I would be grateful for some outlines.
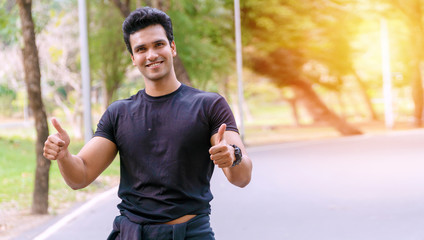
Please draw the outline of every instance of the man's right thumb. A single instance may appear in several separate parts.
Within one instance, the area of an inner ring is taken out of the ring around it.
[[[66,131],[62,128],[57,119],[53,117],[51,120],[51,122],[54,127],[58,132],[59,133],[66,133]]]

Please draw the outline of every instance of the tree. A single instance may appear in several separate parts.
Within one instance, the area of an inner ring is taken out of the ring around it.
[[[387,0],[389,4],[391,4],[393,8],[391,11],[394,9],[398,10],[402,12],[408,23],[410,38],[410,44],[413,53],[410,65],[411,75],[412,97],[415,105],[414,118],[414,122],[415,126],[422,127],[424,104],[424,99],[422,75],[421,70],[424,59],[424,48],[423,44],[424,38],[424,28],[423,23],[424,17],[423,13],[424,5],[421,0],[404,1],[396,0]],[[387,14],[387,12],[383,12],[383,14]]]
[[[346,135],[361,134],[361,131],[349,124],[334,113],[327,107],[315,92],[312,87],[312,82],[304,73],[302,69],[305,64],[308,60],[308,51],[309,41],[314,41],[310,37],[315,29],[310,13],[318,10],[315,8],[323,8],[321,4],[313,1],[291,1],[284,3],[276,0],[267,2],[255,1],[245,1],[242,6],[242,22],[244,29],[244,40],[248,46],[245,55],[249,65],[253,70],[270,78],[280,87],[292,87],[296,95],[296,99],[300,99],[310,114],[315,120],[327,122],[338,130],[341,134]]]
[[[31,12],[32,6],[32,2],[29,0],[18,0],[19,12],[22,27],[23,47],[22,51],[25,76],[30,107],[34,115],[37,136],[35,145],[36,147],[36,157],[37,161],[34,188],[32,208],[32,213],[39,214],[47,214],[48,210],[48,194],[49,184],[48,186],[49,177],[50,161],[43,157],[43,147],[49,133],[46,114],[42,98],[40,82],[41,76],[37,49],[35,37],[34,25]]]
[[[293,89],[297,100],[303,104],[315,121],[326,122],[338,130],[342,135],[347,135],[362,134],[359,130],[350,125],[344,120],[339,117],[327,107],[315,92],[312,87],[312,85],[303,75],[300,70],[306,61],[300,53],[293,50],[279,49],[264,57],[251,57],[252,69],[258,73],[266,76],[270,78],[280,87],[288,86]]]
[[[103,1],[90,1],[89,13],[89,24],[90,26],[89,37],[90,64],[94,81],[97,79],[101,80],[103,97],[103,107],[105,110],[114,99],[114,95],[116,91],[122,84],[125,79],[125,74],[127,69],[131,62],[124,43],[123,41],[121,25],[122,21],[122,17],[117,9],[110,3]]]
[[[353,55],[358,51],[352,47],[352,40],[357,33],[357,28],[360,23],[364,21],[363,17],[356,11],[353,12],[354,6],[350,6],[334,3],[326,7],[315,11],[311,11],[310,15],[313,20],[314,30],[309,32],[309,38],[315,40],[305,43],[308,44],[306,54],[308,59],[312,59],[324,65],[328,70],[330,76],[335,80],[330,85],[319,80],[320,76],[313,82],[329,87],[339,95],[341,94],[344,83],[342,78],[349,76],[353,76],[356,81],[364,101],[366,107],[372,120],[377,120],[378,118],[371,101],[370,97],[367,92],[366,85],[357,72],[354,65],[354,59]]]
[[[417,128],[422,126],[423,117],[424,99],[422,71],[422,66],[424,59],[424,48],[423,44],[424,36],[424,14],[423,16],[424,5],[422,0],[401,1],[399,0],[381,0],[379,1],[361,1],[358,5],[366,18],[378,21],[382,18],[388,19],[389,27],[389,32],[393,32],[390,36],[390,42],[397,41],[391,45],[390,51],[398,51],[397,59],[392,59],[392,65],[402,66],[398,72],[402,72],[404,79],[410,79],[411,94],[414,105],[414,124]]]
[[[217,82],[225,82],[225,80],[235,67],[235,57],[233,13],[232,5],[228,6],[224,0],[180,0],[178,1],[172,1],[167,12],[172,19],[174,26],[174,34],[176,41],[178,53],[190,77],[192,85],[202,89],[217,90],[216,85]]]
[[[61,108],[65,114],[67,119],[71,125],[72,130],[76,139],[81,139],[83,135],[83,120],[82,87],[80,68],[80,48],[78,39],[79,33],[75,20],[78,16],[78,13],[76,4],[70,4],[66,7],[56,9],[49,22],[44,28],[43,32],[37,35],[38,43],[38,50],[41,66],[41,71],[45,84],[43,86],[45,96],[53,101],[46,103],[47,110],[54,103]],[[67,9],[66,12],[62,9]]]

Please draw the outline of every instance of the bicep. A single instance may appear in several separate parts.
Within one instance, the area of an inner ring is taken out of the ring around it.
[[[115,144],[111,141],[105,138],[101,137],[93,137],[81,150],[77,156],[81,158],[84,163],[86,171],[87,181],[90,183],[96,179],[111,163],[114,159],[117,153],[117,148]]]

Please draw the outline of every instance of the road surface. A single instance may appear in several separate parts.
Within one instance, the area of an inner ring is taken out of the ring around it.
[[[424,130],[416,130],[376,136],[363,136],[314,141],[299,142],[249,148],[249,154],[254,162],[252,182],[244,189],[237,188],[227,182],[221,170],[216,168],[211,185],[215,198],[211,203],[212,207],[211,223],[218,240],[267,240],[283,239],[292,240],[405,240],[424,240]],[[63,226],[45,239],[105,239],[111,228],[113,219],[117,212],[115,207],[119,200],[115,197],[110,197],[98,203],[83,214]],[[40,229],[38,235],[46,229]]]

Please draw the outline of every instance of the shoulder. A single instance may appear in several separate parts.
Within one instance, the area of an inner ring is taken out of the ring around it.
[[[213,103],[214,102],[220,99],[224,99],[223,98],[220,94],[213,92],[208,92],[204,91],[185,85],[184,86],[182,93],[185,96],[193,100],[197,100],[209,102]]]
[[[197,107],[203,110],[206,116],[211,116],[218,113],[231,111],[228,103],[224,97],[217,93],[213,92],[208,92],[197,89],[190,87],[186,86],[182,94],[186,100],[185,101],[188,105]]]
[[[112,103],[108,106],[107,111],[113,113],[118,113],[124,111],[128,110],[126,109],[131,109],[134,105],[139,103],[140,102],[142,98],[143,90],[140,90],[138,93],[128,98],[124,99],[117,100]]]

